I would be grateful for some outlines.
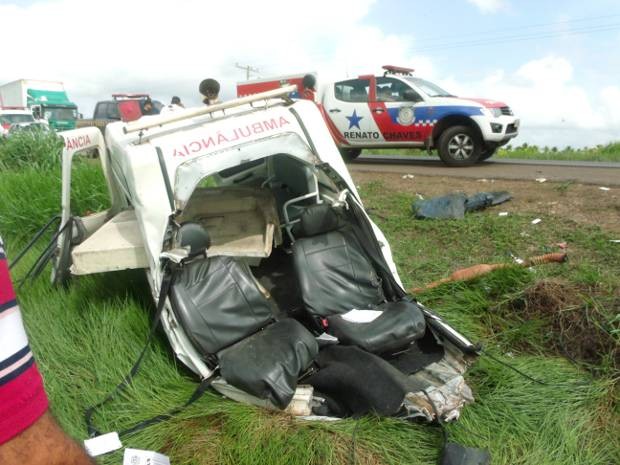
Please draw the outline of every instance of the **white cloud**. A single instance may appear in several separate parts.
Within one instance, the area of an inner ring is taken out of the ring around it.
[[[446,87],[457,94],[470,96],[475,95],[500,100],[510,105],[522,123],[522,130],[516,144],[525,142],[559,146],[570,145],[593,145],[620,138],[620,86],[607,86],[599,92],[575,81],[573,66],[569,60],[563,57],[551,55],[527,62],[513,72],[508,72],[502,69],[496,70],[478,82],[458,82],[453,78],[441,83]]]
[[[490,13],[495,13],[499,11],[507,8],[507,4],[505,0],[466,0],[471,4],[475,5],[481,12],[485,14]]]
[[[157,98],[167,100],[173,95],[179,95],[188,103],[199,103],[198,84],[204,77],[216,77],[222,84],[222,96],[227,99],[235,95],[235,83],[245,78],[244,72],[234,66],[236,62],[258,67],[262,76],[318,70],[323,79],[378,71],[380,66],[387,63],[406,65],[413,63],[408,53],[412,40],[411,36],[390,34],[362,23],[375,0],[316,0],[309,9],[300,1],[265,0],[258,2],[231,0],[216,4],[199,0],[159,1],[137,0],[109,0],[105,2],[87,2],[79,0],[55,0],[22,7],[0,4],[3,43],[1,49],[0,83],[21,78],[34,78],[64,81],[71,97],[76,100],[85,114],[89,114],[95,101],[109,97],[112,92],[148,91]]]
[[[0,83],[22,78],[62,80],[85,116],[89,116],[96,101],[109,98],[111,93],[145,91],[164,102],[177,94],[188,104],[199,104],[198,84],[204,77],[214,77],[222,82],[222,98],[234,97],[236,81],[245,80],[244,72],[234,67],[237,62],[258,67],[263,77],[317,70],[322,82],[376,72],[385,64],[412,66],[420,76],[435,80],[454,93],[466,96],[481,96],[506,101],[522,119],[525,128],[530,127],[597,131],[620,134],[620,86],[614,85],[592,91],[584,84],[576,81],[574,67],[565,57],[552,55],[529,61],[516,70],[498,69],[478,81],[464,80],[457,69],[437,69],[438,59],[410,54],[415,38],[404,34],[392,34],[370,25],[369,12],[375,0],[316,0],[310,9],[300,2],[273,0],[254,2],[234,0],[219,3],[216,10],[211,3],[198,0],[160,1],[148,0],[92,2],[77,0],[52,0],[19,7],[0,2],[2,29]],[[489,10],[506,4],[502,1],[478,0],[476,4]]]

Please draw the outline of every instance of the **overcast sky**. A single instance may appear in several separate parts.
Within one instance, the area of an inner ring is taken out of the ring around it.
[[[0,0],[0,83],[22,78],[61,80],[84,116],[91,116],[95,101],[108,98],[112,92],[147,92],[166,103],[175,94],[187,104],[199,104],[198,84],[204,77],[214,77],[222,83],[222,99],[235,96],[235,83],[245,79],[245,72],[234,65],[250,65],[259,71],[251,77],[265,77],[316,70],[322,82],[378,72],[384,63],[414,67],[418,75],[437,82],[452,93],[463,96],[492,98],[508,103],[522,119],[522,133],[514,143],[536,143],[540,145],[592,145],[620,139],[620,4],[618,0],[563,1],[539,0],[440,0],[434,2],[407,0],[254,1],[142,0]]]

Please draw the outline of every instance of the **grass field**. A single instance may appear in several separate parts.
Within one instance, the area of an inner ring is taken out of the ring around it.
[[[612,162],[620,162],[620,142],[601,145],[594,147],[558,149],[554,147],[540,147],[533,145],[523,144],[519,146],[513,146],[509,145],[499,149],[492,159],[522,159],[545,160],[564,160],[587,161]],[[423,156],[427,156],[427,152],[422,150],[406,149],[395,150],[389,149],[369,149],[362,152],[368,154],[374,154]],[[435,157],[438,155],[434,154],[431,156]]]
[[[411,197],[382,182],[365,182],[359,187],[369,210],[390,241],[404,283],[413,287],[447,276],[451,270],[481,262],[505,261],[507,251],[544,253],[560,238],[571,243],[571,262],[560,266],[503,270],[473,282],[445,285],[419,297],[472,339],[482,342],[490,353],[548,384],[540,385],[483,356],[466,376],[476,395],[476,403],[465,408],[461,419],[448,427],[455,439],[466,445],[489,448],[494,464],[569,465],[612,465],[620,463],[620,424],[617,399],[620,290],[617,277],[620,273],[620,247],[610,247],[609,239],[618,239],[597,226],[585,226],[561,217],[544,217],[535,235],[514,234],[529,228],[530,216],[517,213],[501,218],[494,212],[477,212],[460,221],[415,221],[410,214]],[[173,464],[435,464],[442,440],[439,428],[374,417],[330,423],[308,423],[228,400],[210,392],[180,415],[126,439],[125,446],[158,450],[170,456]],[[51,289],[45,277],[20,289],[19,296],[32,346],[45,379],[54,414],[69,434],[78,439],[86,438],[83,409],[101,400],[127,373],[145,341],[153,307],[140,271],[77,278],[67,290]],[[160,334],[132,387],[116,401],[105,406],[95,420],[102,431],[117,430],[181,404],[195,388],[195,379],[173,359],[164,336]],[[0,230],[7,244],[10,259],[39,226],[59,210],[60,186],[58,167],[23,167],[9,164],[0,174]],[[75,213],[98,210],[106,206],[104,183],[98,168],[86,162],[75,167]],[[100,460],[107,465],[122,462],[120,451]],[[590,340],[601,344],[591,353],[583,349]],[[22,276],[28,264],[19,265],[15,277]],[[551,283],[552,292],[541,291],[541,283]],[[591,340],[579,337],[591,333]]]

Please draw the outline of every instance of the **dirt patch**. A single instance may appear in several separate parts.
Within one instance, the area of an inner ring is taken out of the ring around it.
[[[379,172],[353,172],[352,176],[358,185],[370,182],[381,182],[387,191],[409,193],[412,199],[418,194],[428,197],[442,195],[452,192],[462,192],[472,194],[483,191],[509,191],[513,197],[511,201],[493,208],[498,211],[515,212],[531,214],[533,218],[544,215],[568,218],[578,223],[590,225],[598,225],[604,230],[617,234],[620,240],[620,189],[611,187],[608,191],[600,190],[599,186],[578,184],[571,182],[547,182],[482,179],[478,180],[461,178],[417,175],[404,178],[402,174]]]
[[[611,334],[614,329],[608,315],[620,313],[620,298],[609,302],[605,302],[606,312],[601,311],[601,303],[595,298],[585,296],[593,294],[591,290],[583,289],[558,279],[550,279],[537,282],[525,290],[501,309],[507,316],[518,315],[522,320],[538,319],[545,322],[545,343],[554,352],[574,360],[597,366],[607,361],[616,370],[620,370],[620,344]]]

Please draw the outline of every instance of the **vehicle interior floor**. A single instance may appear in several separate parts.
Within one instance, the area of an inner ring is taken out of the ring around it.
[[[278,317],[292,317],[306,324],[304,309],[298,282],[294,272],[292,258],[281,246],[272,251],[271,255],[268,258],[261,260],[260,266],[252,267],[253,274],[260,283],[271,295],[277,305],[279,313]]]

